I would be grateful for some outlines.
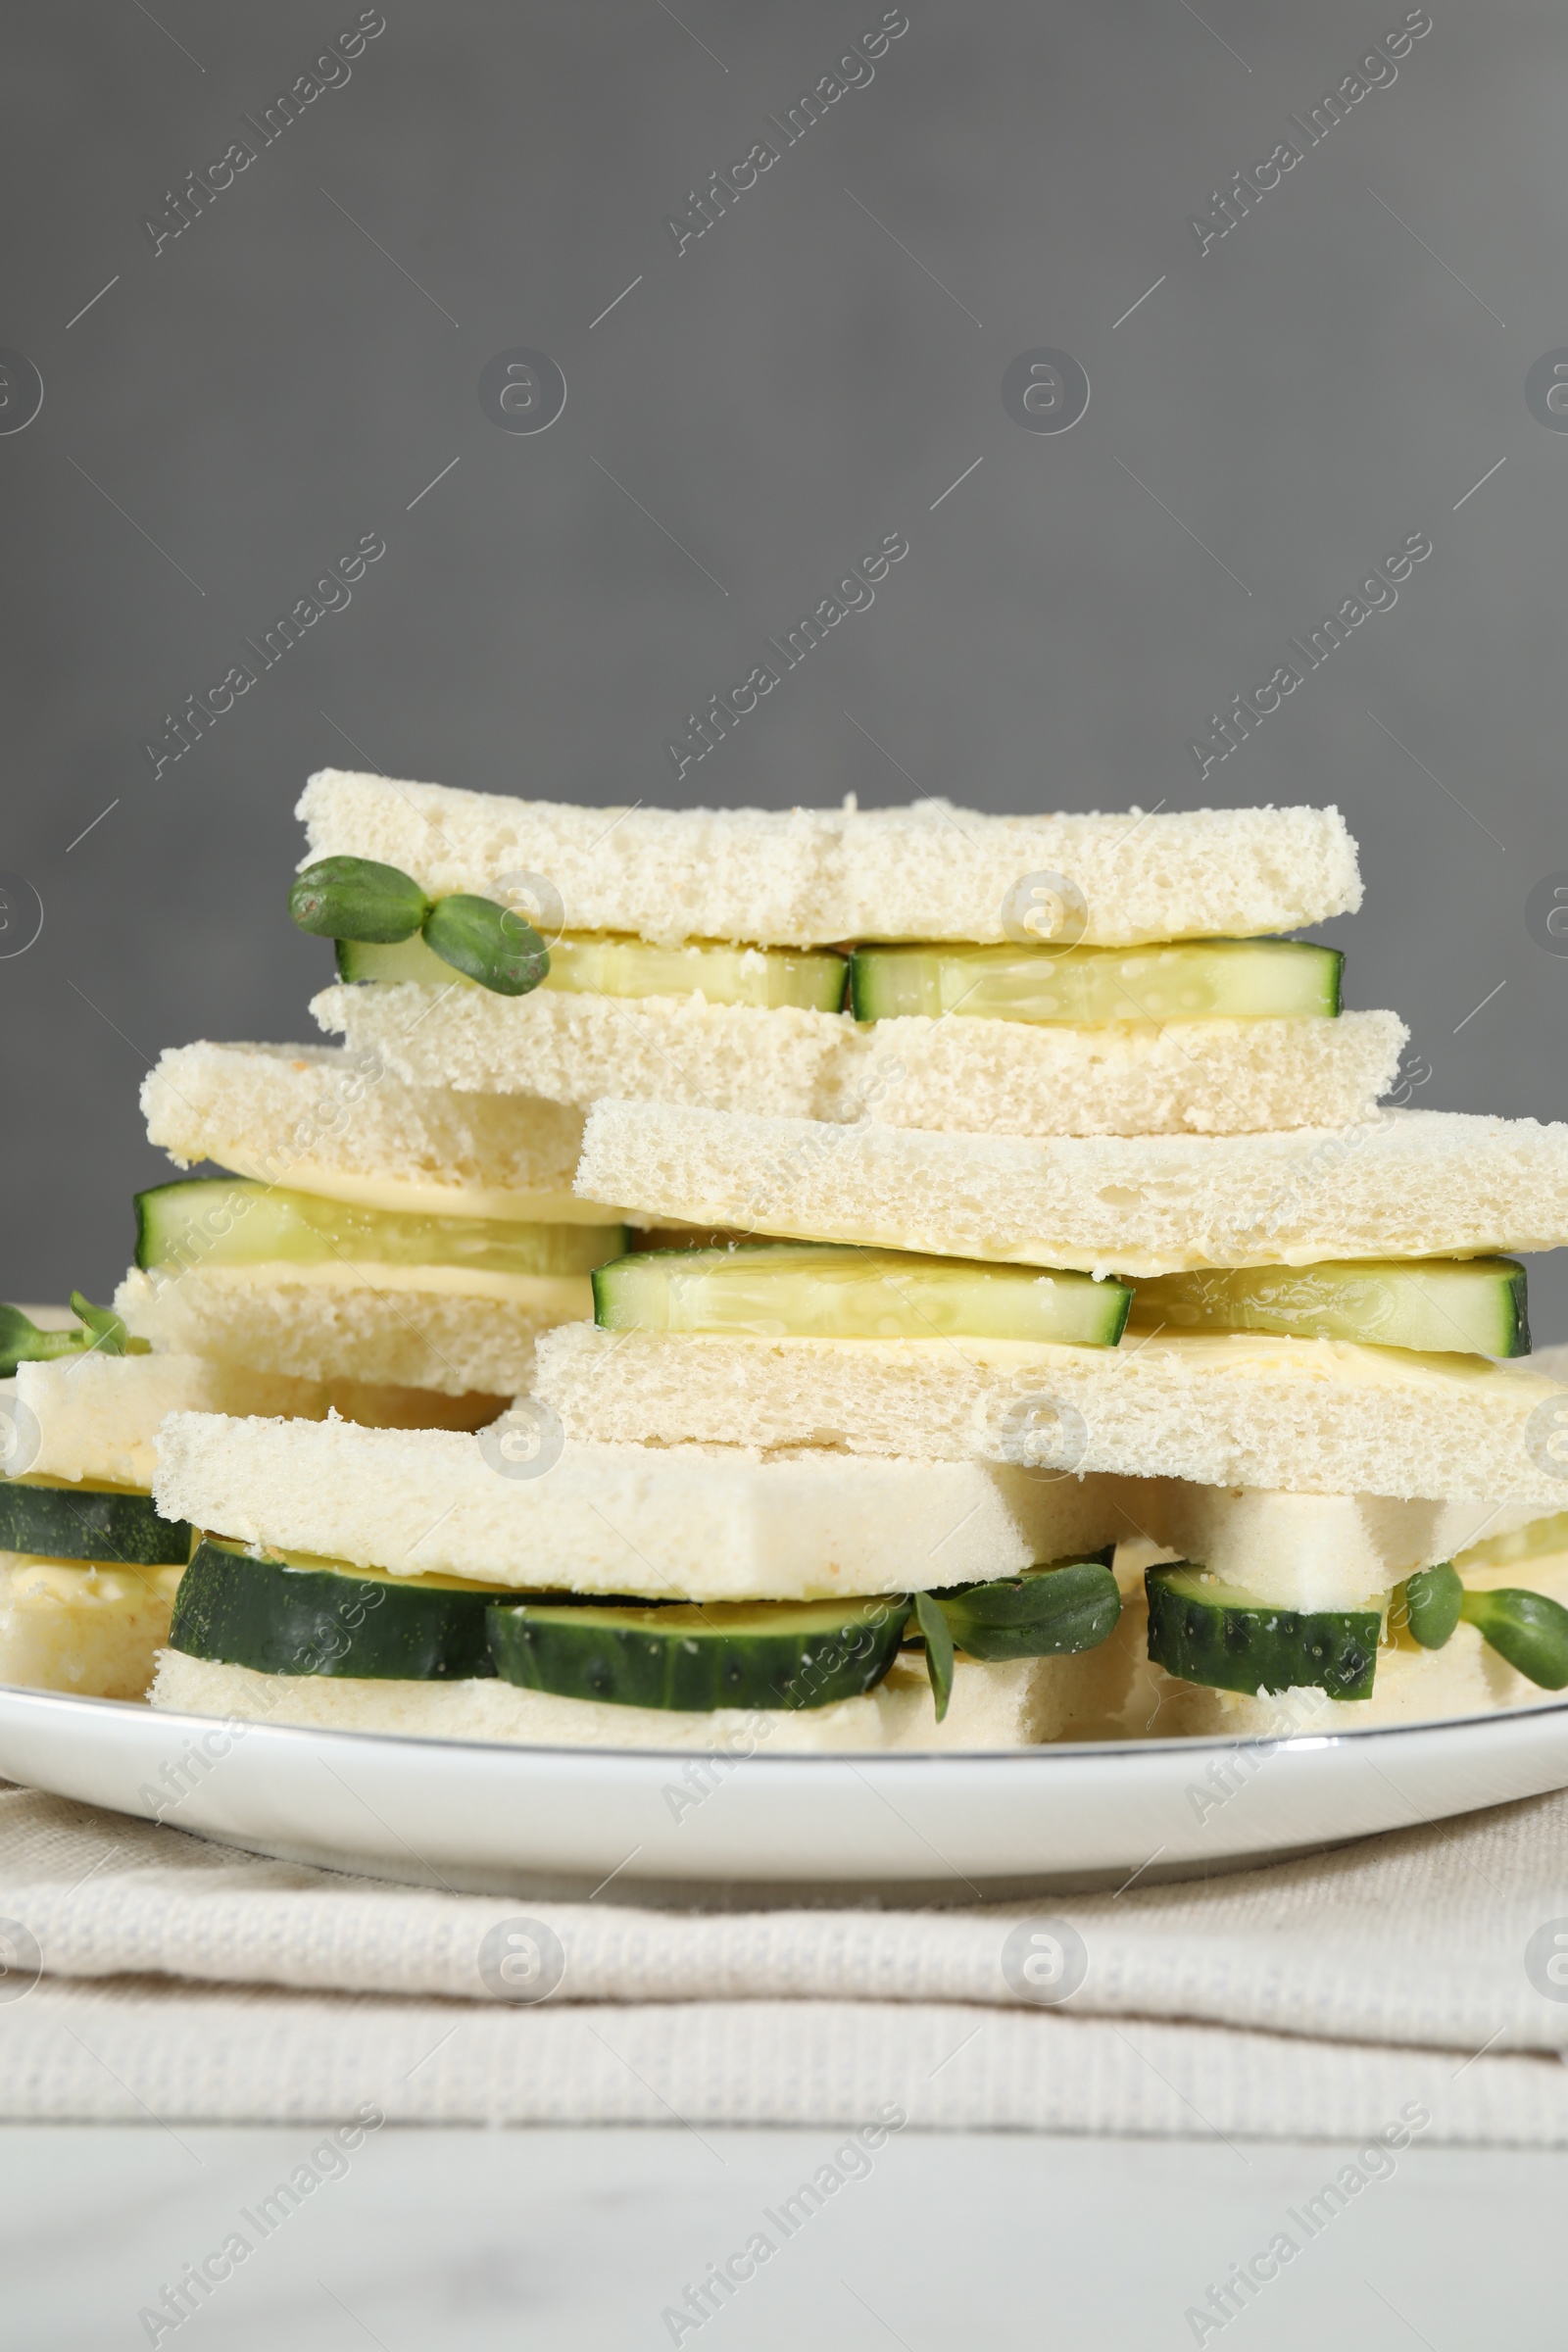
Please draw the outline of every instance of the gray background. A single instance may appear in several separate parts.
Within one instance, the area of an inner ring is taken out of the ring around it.
[[[909,0],[909,32],[711,231],[677,257],[662,219],[822,74],[881,8],[640,0],[563,8],[386,0],[387,30],[185,233],[155,257],[141,218],[309,65],[357,8],[11,4],[6,13],[5,343],[42,371],[43,411],[0,447],[10,683],[0,865],[27,876],[47,910],[37,944],[0,966],[7,1140],[0,1298],[107,1295],[130,1253],[129,1191],[169,1172],[141,1136],[135,1089],[159,1048],[194,1037],[299,1039],[329,956],[286,921],[298,787],[321,763],[597,802],[885,803],[929,790],[986,809],[1338,800],[1361,843],[1367,907],[1328,934],[1349,950],[1348,1002],[1401,1008],[1434,1074],[1416,1100],[1436,1107],[1561,1116],[1565,962],[1531,943],[1522,916],[1531,883],[1568,862],[1561,768],[1568,444],[1525,410],[1526,368],[1568,336],[1563,271],[1568,36],[1552,8],[1434,0],[1435,30],[1233,233],[1200,258],[1185,220],[1403,17],[1402,5],[1127,1]],[[870,611],[851,618],[681,788],[662,741],[889,530],[911,543]],[[1413,530],[1436,545],[1405,589],[1201,786],[1186,740]],[[142,741],[368,530],[388,553],[184,760],[154,782]],[[566,373],[566,411],[538,437],[497,430],[475,398],[484,362],[511,345],[543,347]],[[1091,376],[1090,411],[1062,437],[1019,430],[999,398],[1007,361],[1036,345],[1064,347]],[[1548,1267],[1537,1281],[1537,1335],[1568,1336],[1566,1286]]]

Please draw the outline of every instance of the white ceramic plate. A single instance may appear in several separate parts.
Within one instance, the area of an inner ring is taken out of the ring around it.
[[[1568,1699],[1446,1724],[1394,1726],[1266,1743],[1217,1740],[1098,1743],[976,1755],[761,1756],[730,1763],[658,1751],[533,1748],[228,1723],[123,1704],[0,1687],[0,1777],[289,1861],[468,1891],[581,1897],[612,1878],[617,1899],[704,1902],[951,1900],[1203,1875],[1568,1787]]]

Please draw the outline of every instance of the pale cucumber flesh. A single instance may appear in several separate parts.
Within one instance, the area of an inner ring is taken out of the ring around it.
[[[616,1259],[594,1273],[595,1318],[601,1328],[747,1336],[881,1340],[988,1339],[1109,1347],[1121,1337],[1131,1294],[1125,1285],[1078,1273],[998,1265],[834,1245],[782,1243],[709,1250],[646,1252]]]
[[[936,1019],[953,1015],[1076,1026],[1169,1022],[1213,1018],[1325,1018],[1340,1012],[1342,953],[1302,943],[1267,939],[1186,942],[1139,948],[900,947],[857,949],[851,957],[851,1005],[861,1022],[910,1014]]]
[[[722,943],[696,943],[667,949],[634,938],[606,934],[565,934],[550,945],[550,971],[540,985],[545,993],[586,993],[632,999],[702,994],[710,1003],[769,1008],[792,1007],[836,1013],[842,1009],[846,988],[847,960],[837,954],[752,948]],[[412,981],[430,987],[473,986],[416,937],[392,945],[338,941],[338,975],[348,983]]]
[[[1134,1310],[1139,1328],[1160,1325],[1171,1331],[1250,1331],[1393,1347],[1428,1352],[1462,1352],[1506,1358],[1530,1351],[1525,1268],[1510,1258],[1348,1261],[1305,1266],[1197,1270],[1137,1283]]]
[[[338,1262],[453,1266],[479,1272],[537,1277],[585,1275],[626,1246],[623,1228],[557,1225],[383,1210],[226,1176],[174,1182],[137,1195],[138,1239],[135,1263],[140,1267]]]

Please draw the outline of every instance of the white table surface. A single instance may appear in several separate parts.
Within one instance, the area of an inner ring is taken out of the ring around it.
[[[662,2314],[708,2264],[733,2253],[836,2143],[818,2131],[424,2131],[384,2129],[287,2219],[165,2344],[263,2352],[652,2352],[674,2339]],[[893,2140],[704,2326],[679,2340],[738,2352],[1155,2352],[1198,2340],[1186,2314],[1231,2262],[1259,2252],[1349,2152],[1316,2145],[1129,2141],[910,2132]],[[1561,2250],[1568,2155],[1413,2147],[1318,2234],[1245,2311],[1202,2340],[1257,2352],[1322,2352],[1328,2346],[1560,2352],[1568,2332]],[[304,2129],[34,2127],[0,2128],[0,2341],[27,2352],[103,2352],[151,2340],[138,2312],[221,2240],[320,2137]]]

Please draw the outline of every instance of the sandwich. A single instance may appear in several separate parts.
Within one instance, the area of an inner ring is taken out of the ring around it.
[[[1524,1269],[1498,1247],[1542,1248],[1568,1240],[1568,1127],[1396,1112],[1335,1138],[1001,1139],[860,1132],[671,1106],[604,1102],[589,1115],[578,1184],[591,1197],[612,1183],[644,1210],[826,1238],[625,1259],[595,1273],[596,1320],[548,1334],[536,1351],[535,1392],[573,1436],[602,1442],[718,1443],[738,1426],[769,1447],[832,1440],[856,1450],[1185,1479],[1205,1486],[1489,1501],[1549,1511],[1560,1498],[1562,1470],[1549,1451],[1559,1385],[1515,1361],[1529,1349]]]
[[[930,803],[880,811],[599,811],[328,770],[313,777],[299,806],[311,847],[293,901],[296,921],[337,941],[339,980],[312,1003],[318,1021],[411,1083],[540,1095],[580,1107],[607,1094],[829,1120],[1019,1135],[1230,1132],[1348,1123],[1367,1114],[1394,1081],[1406,1031],[1392,1012],[1343,1012],[1339,952],[1279,935],[1351,910],[1361,900],[1354,847],[1336,808],[1001,818]]]
[[[149,1492],[157,1423],[126,1396],[152,1360],[124,1353],[125,1335],[117,1318],[78,1298],[79,1320],[0,1307],[0,1683],[125,1699],[142,1696],[168,1634],[175,1592],[192,1550],[192,1530],[161,1517]],[[69,1386],[68,1364],[96,1391],[100,1409],[86,1408]],[[60,1391],[58,1409],[50,1410],[49,1389]]]
[[[337,1411],[392,1425],[428,1417],[427,1399],[414,1392],[296,1380],[194,1355],[152,1353],[126,1332],[122,1320],[77,1297],[77,1320],[60,1312],[0,1307],[0,1684],[59,1690],[92,1697],[141,1698],[168,1636],[174,1593],[194,1544],[191,1525],[158,1515],[152,1496],[159,1428],[170,1413],[283,1414],[316,1421]]]
[[[526,1404],[476,1437],[184,1413],[164,1427],[156,1493],[161,1511],[210,1530],[183,1581],[151,1696],[155,1707],[341,1728],[552,1744],[665,1746],[729,1752],[1034,1745],[1103,1710],[1092,1661],[1121,1613],[1110,1552],[1131,1527],[1113,1480],[1054,1481],[977,1463],[866,1458],[822,1446],[765,1454],[753,1447],[564,1445],[538,1408]]]
[[[141,1089],[149,1136],[181,1169],[208,1162],[231,1173],[192,1176],[137,1195],[137,1256],[114,1302],[130,1331],[159,1349],[301,1380],[366,1383],[459,1402],[466,1426],[491,1418],[529,1381],[537,1335],[591,1311],[590,1271],[627,1246],[618,1211],[585,1202],[570,1190],[582,1126],[578,1111],[524,1095],[481,1096],[399,1083],[377,1057],[328,1048],[196,1044],[165,1053]],[[421,1417],[438,1423],[451,1415],[435,1406]]]
[[[1537,1703],[1568,1682],[1568,1510],[1544,1515],[1476,1505],[1390,1503],[1385,1498],[1225,1492],[1152,1481],[1139,1501],[1154,1543],[1126,1546],[1117,1563],[1123,1608],[1103,1666],[1103,1686],[1116,1693],[1101,1728],[1104,1737],[1234,1736],[1267,1740],[1345,1728],[1479,1714]]]
[[[606,1102],[590,1113],[577,1184],[590,1197],[612,1185],[645,1213],[717,1220],[783,1238],[617,1261],[595,1273],[596,1321],[551,1334],[536,1356],[535,1396],[576,1443],[711,1444],[740,1427],[764,1447],[810,1445],[1115,1477],[1142,1540],[1115,1559],[1121,1609],[1094,1664],[1102,1736],[1257,1730],[1294,1708],[1304,1724],[1463,1712],[1568,1685],[1568,1615],[1549,1587],[1499,1585],[1487,1544],[1568,1526],[1568,1399],[1559,1359],[1531,1360],[1525,1270],[1504,1249],[1556,1247],[1568,1238],[1568,1129],[1392,1111],[1337,1136],[1029,1140],[860,1131],[676,1106]]]
[[[1299,1729],[1518,1704],[1568,1682],[1567,1365],[1531,1350],[1523,1250],[1568,1242],[1568,1128],[1379,1108],[1405,1034],[1394,1014],[1344,1014],[1337,954],[1285,935],[1359,904],[1354,849],[1334,809],[991,819],[934,804],[879,812],[590,811],[327,771],[304,796],[311,852],[290,898],[301,927],[335,941],[340,979],[312,1008],[345,1048],[190,1047],[165,1056],[143,1090],[150,1134],[189,1175],[139,1199],[137,1267],[74,1339],[35,1333],[17,1377],[40,1432],[16,1531],[32,1573],[73,1506],[159,1553],[122,1567],[170,1580],[155,1662],[125,1634],[123,1674],[163,1708],[420,1736],[725,1752],[1018,1747],[1049,1740]]]

